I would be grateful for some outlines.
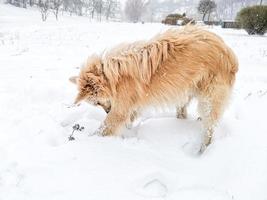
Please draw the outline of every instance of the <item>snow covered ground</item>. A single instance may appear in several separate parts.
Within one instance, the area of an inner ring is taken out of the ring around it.
[[[94,23],[83,17],[61,17],[57,23],[52,15],[45,24],[41,22],[40,13],[33,10],[28,11],[18,8],[0,4],[0,200],[108,200],[142,200],[153,199],[176,200],[252,200],[267,200],[267,123],[266,119],[267,107],[267,37],[249,36],[242,30],[225,30],[217,28],[209,28],[223,37],[228,45],[232,47],[239,59],[240,67],[231,103],[218,126],[213,143],[202,156],[196,156],[192,151],[199,141],[200,124],[197,120],[194,102],[191,106],[189,120],[176,120],[173,111],[156,113],[151,111],[147,112],[141,124],[130,131],[124,131],[123,137],[106,137],[90,136],[105,117],[104,110],[83,103],[80,107],[69,107],[76,94],[76,88],[67,80],[70,76],[78,74],[80,64],[90,53],[99,52],[121,42],[148,38],[169,27],[159,24]],[[85,130],[74,135],[75,141],[67,141],[75,123],[85,126]]]

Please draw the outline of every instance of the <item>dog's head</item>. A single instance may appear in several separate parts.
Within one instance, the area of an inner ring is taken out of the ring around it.
[[[110,104],[110,91],[109,87],[108,82],[103,72],[103,65],[100,58],[96,56],[92,56],[90,57],[89,57],[86,63],[81,70],[80,75],[78,76],[74,76],[69,79],[72,83],[76,84],[78,88],[78,94],[76,98],[75,103],[76,104],[82,101],[85,101],[89,103],[94,105],[98,105],[102,106],[104,110],[108,113],[110,110],[111,105]]]

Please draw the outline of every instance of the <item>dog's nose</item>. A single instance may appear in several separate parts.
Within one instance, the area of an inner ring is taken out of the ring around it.
[[[107,114],[110,112],[110,109],[104,109]]]

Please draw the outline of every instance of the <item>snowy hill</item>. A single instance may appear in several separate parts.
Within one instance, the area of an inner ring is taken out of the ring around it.
[[[99,52],[118,43],[148,38],[169,27],[159,24],[93,23],[82,17],[61,17],[58,22],[52,17],[43,23],[39,12],[33,10],[29,11],[11,6],[0,4],[0,173],[0,200],[71,200],[75,199],[106,200],[142,200],[153,199],[176,200],[214,200],[267,200],[267,127],[266,123],[267,103],[267,37],[249,36],[242,30],[225,30],[217,28],[209,28],[223,37],[227,44],[232,47],[239,59],[240,67],[231,103],[217,128],[214,141],[204,154],[200,156],[194,155],[194,148],[199,142],[200,123],[196,120],[195,103],[191,106],[189,119],[183,120],[176,119],[173,110],[155,112],[149,109],[142,118],[140,124],[129,131],[124,131],[122,137],[106,137],[90,136],[97,128],[105,117],[105,113],[99,108],[86,104],[76,107],[69,107],[76,94],[76,88],[67,80],[70,76],[78,74],[80,64],[90,53]],[[74,135],[75,141],[67,141],[75,123],[85,126],[85,130]]]

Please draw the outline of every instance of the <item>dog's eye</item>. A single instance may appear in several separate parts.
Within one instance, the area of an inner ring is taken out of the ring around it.
[[[87,84],[85,87],[89,89],[93,89],[93,85],[91,84]]]

